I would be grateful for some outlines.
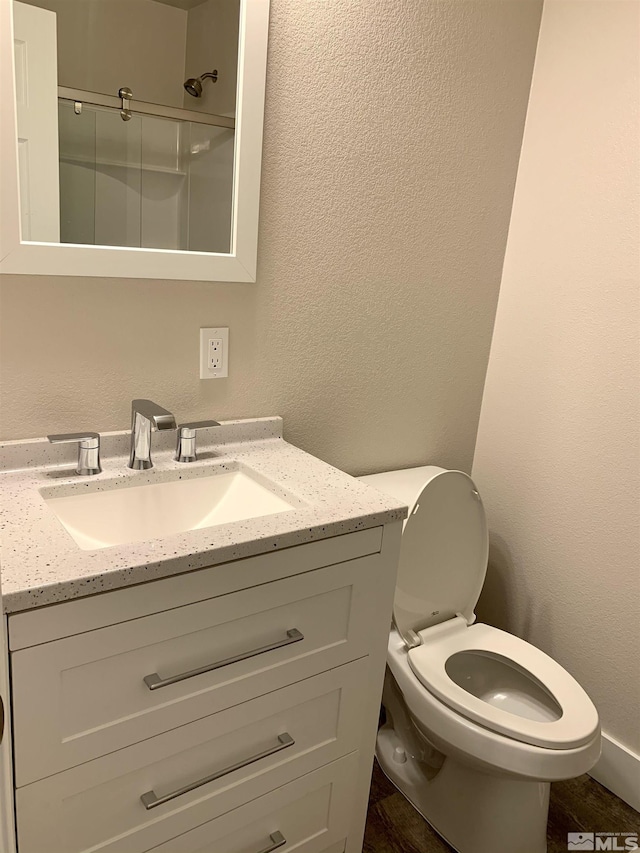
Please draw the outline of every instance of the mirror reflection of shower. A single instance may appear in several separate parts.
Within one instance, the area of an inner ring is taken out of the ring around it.
[[[203,93],[202,81],[205,79],[212,79],[213,83],[217,82],[218,77],[218,73],[215,68],[212,72],[208,72],[197,78],[190,78],[185,81],[184,87],[188,94],[192,95],[193,97],[200,98]]]
[[[116,122],[116,109],[97,93],[75,91],[72,112],[64,91],[60,92],[59,111],[61,242],[219,252],[230,252],[234,129],[232,121],[183,108],[169,108],[137,101],[130,87],[119,87],[120,117],[129,123],[125,129]],[[186,92],[196,98],[202,97],[204,80],[218,81],[216,69],[184,82]]]
[[[233,226],[233,190],[240,0],[152,0],[128,4],[127,28],[122,29],[122,4],[109,0],[20,0],[14,3],[14,22],[24,43],[47,44],[38,53],[37,73],[28,77],[30,110],[38,115],[28,149],[29,162],[21,162],[20,181],[32,207],[24,205],[23,232],[36,241],[221,253],[231,253]],[[47,191],[47,229],[38,229],[40,220],[29,212],[45,208],[36,186],[26,192],[36,159],[47,163],[47,174],[59,192]],[[40,80],[50,81],[51,85],[36,87]],[[119,50],[112,50],[117,35]]]

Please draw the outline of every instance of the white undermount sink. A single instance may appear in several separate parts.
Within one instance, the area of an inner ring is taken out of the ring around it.
[[[290,495],[285,498],[276,492],[276,487],[244,466],[231,470],[212,467],[203,476],[203,469],[181,475],[173,471],[172,478],[138,484],[131,478],[88,485],[86,491],[69,493],[70,486],[50,487],[41,490],[42,497],[81,549],[92,550],[165,537],[170,535],[288,511],[303,505],[302,501]]]

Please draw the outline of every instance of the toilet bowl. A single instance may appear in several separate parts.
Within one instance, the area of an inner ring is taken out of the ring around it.
[[[386,720],[378,732],[376,756],[385,774],[434,828],[458,853],[545,853],[550,781],[578,776],[592,768],[600,756],[600,728],[597,710],[581,686],[551,657],[517,637],[487,625],[475,623],[474,610],[485,579],[488,555],[488,530],[481,498],[471,478],[461,472],[429,466],[362,477],[362,481],[409,504],[409,515],[404,524],[383,698]]]

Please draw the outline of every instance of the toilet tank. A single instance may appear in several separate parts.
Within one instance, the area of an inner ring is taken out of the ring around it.
[[[417,498],[425,485],[437,475],[447,470],[437,466],[420,466],[417,467],[363,476],[358,479],[390,496],[398,499],[408,505],[410,516]],[[403,530],[407,523],[407,519],[403,523]]]

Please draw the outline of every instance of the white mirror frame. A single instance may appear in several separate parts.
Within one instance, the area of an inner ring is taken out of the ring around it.
[[[33,242],[21,241],[12,0],[0,0],[0,273],[65,276],[87,276],[173,280],[253,282],[256,278],[259,203],[269,10],[269,0],[241,0],[235,135],[233,196],[233,229],[230,254]]]

